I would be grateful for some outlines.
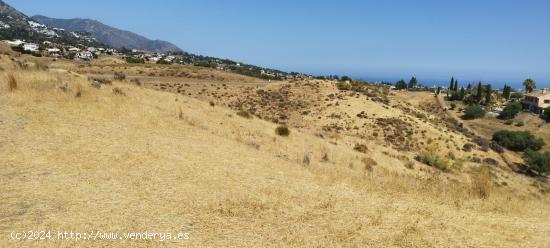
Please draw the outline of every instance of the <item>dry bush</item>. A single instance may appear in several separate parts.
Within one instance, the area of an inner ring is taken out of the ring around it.
[[[370,172],[372,172],[374,167],[378,165],[378,163],[373,159],[369,157],[367,158],[363,158],[362,161],[364,165],[364,170]]]
[[[117,80],[122,81],[126,79],[126,75],[123,73],[119,72],[115,72],[114,75],[114,80]]]
[[[115,95],[125,96],[126,95],[121,88],[117,87],[114,87],[113,90],[112,90]]]
[[[17,80],[14,75],[13,73],[9,73],[7,76],[8,87],[10,91],[12,91],[16,90],[18,85],[17,84]]]
[[[356,144],[354,148],[354,150],[362,153],[367,153],[368,151],[368,147],[366,145],[362,144]]]
[[[250,112],[243,110],[239,111],[237,113],[238,116],[248,119],[251,119],[252,118],[252,114],[251,116]]]
[[[78,84],[77,83],[75,90],[75,96],[76,98],[80,98],[82,95],[83,88],[82,85]]]
[[[472,181],[471,190],[474,194],[483,199],[485,199],[489,197],[492,190],[493,183],[492,182],[491,176],[487,169],[481,169],[476,173],[472,175]]]
[[[140,80],[136,78],[132,79],[131,82],[135,84],[137,86],[141,86],[142,84]]]
[[[311,160],[309,154],[307,153],[305,153],[303,158],[302,163],[307,166],[310,165]]]

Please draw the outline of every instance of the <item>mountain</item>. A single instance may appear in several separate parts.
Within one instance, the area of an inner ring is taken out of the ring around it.
[[[100,45],[95,39],[92,39],[62,30],[48,27],[27,16],[4,2],[5,1],[0,0],[0,40],[8,40],[19,39],[39,43],[43,41],[47,41],[72,45],[80,44],[93,45]]]
[[[68,31],[89,33],[99,41],[114,48],[123,48],[145,50],[153,52],[166,52],[170,51],[175,52],[181,52],[182,50],[173,44],[166,41],[156,40],[151,40],[142,36],[129,31],[121,30],[104,24],[98,21],[90,19],[83,19],[79,18],[71,19],[61,19],[51,18],[40,15],[32,16],[33,19],[50,27],[61,28]]]

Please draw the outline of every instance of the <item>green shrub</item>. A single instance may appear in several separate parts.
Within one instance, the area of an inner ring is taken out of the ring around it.
[[[511,120],[507,120],[503,123],[506,125],[512,125],[513,124],[513,120],[509,119]]]
[[[546,108],[542,116],[542,117],[546,122],[550,122],[550,108]]]
[[[424,152],[416,157],[417,160],[429,166],[434,167],[443,171],[448,171],[450,170],[449,166],[449,162],[445,159],[433,153],[429,152]]]
[[[471,105],[467,107],[466,108],[464,111],[464,119],[468,119],[469,120],[474,119],[481,118],[485,116],[485,110],[481,107],[478,105]]]
[[[275,130],[276,134],[280,136],[289,136],[290,132],[289,128],[285,126],[278,126]]]
[[[541,175],[547,174],[550,170],[550,152],[539,153],[539,152],[528,150],[526,152],[523,157],[526,165],[531,169]]]
[[[514,131],[503,130],[496,132],[493,136],[493,141],[502,146],[514,151],[523,151],[527,149],[534,150],[540,150],[545,144],[541,138],[537,138],[527,131]]]
[[[522,110],[522,106],[521,103],[517,102],[513,102],[506,105],[506,106],[499,115],[499,118],[502,119],[507,120],[515,118],[516,115]]]
[[[517,122],[515,126],[520,127],[524,126],[524,122],[522,121],[518,121],[520,122]]]

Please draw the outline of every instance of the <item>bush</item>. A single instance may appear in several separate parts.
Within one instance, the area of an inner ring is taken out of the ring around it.
[[[289,128],[285,126],[278,126],[275,130],[276,134],[280,136],[289,136],[290,132]]]
[[[485,115],[485,110],[478,105],[471,105],[467,107],[466,108],[464,111],[464,119],[470,120],[484,117]]]
[[[513,124],[513,120],[509,119],[511,120],[507,120],[503,123],[506,125],[512,125]]]
[[[524,126],[524,122],[522,121],[518,121],[520,122],[517,122],[515,126],[520,127]]]
[[[351,90],[352,87],[351,84],[344,82],[338,82],[337,84],[336,82],[336,87],[340,90]]]
[[[514,131],[503,130],[496,132],[493,136],[493,141],[502,146],[514,151],[523,151],[527,149],[534,150],[540,150],[545,144],[541,138],[537,138],[527,131]]]
[[[506,106],[499,115],[499,118],[505,120],[513,119],[522,109],[522,107],[521,103],[517,102],[513,102],[506,105]]]
[[[356,144],[354,148],[354,150],[362,153],[367,153],[368,149],[368,147],[366,145],[362,144]]]
[[[123,73],[115,72],[114,75],[114,80],[117,80],[122,81],[126,79],[126,75]]]
[[[15,77],[12,73],[11,73],[7,75],[8,87],[10,91],[13,91],[17,89],[17,81]]]
[[[531,169],[536,172],[540,175],[544,175],[550,172],[550,152],[539,153],[539,152],[528,150],[524,155],[523,157],[526,165]]]
[[[251,119],[252,118],[252,114],[251,116],[250,112],[243,110],[240,111],[239,112],[238,110],[237,115],[247,119]]]
[[[544,112],[543,113],[542,117],[546,122],[550,122],[550,108],[546,108]]]
[[[141,58],[127,57],[126,60],[127,63],[134,64],[141,64],[145,63],[145,60]]]
[[[450,170],[448,161],[446,159],[442,158],[439,156],[430,152],[424,152],[416,157],[416,160],[425,164],[429,166],[434,167],[443,171],[448,171]]]

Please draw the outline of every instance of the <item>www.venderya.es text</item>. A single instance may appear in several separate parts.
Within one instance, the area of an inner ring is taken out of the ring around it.
[[[42,241],[55,240],[78,241],[122,240],[141,241],[139,240],[148,241],[157,241],[161,242],[168,241],[184,241],[190,239],[190,234],[187,232],[152,232],[148,231],[134,232],[120,232],[98,231],[81,232],[73,231],[60,231],[42,230],[38,231],[34,230],[29,230],[25,231],[12,231],[10,234],[10,239],[18,241]]]

